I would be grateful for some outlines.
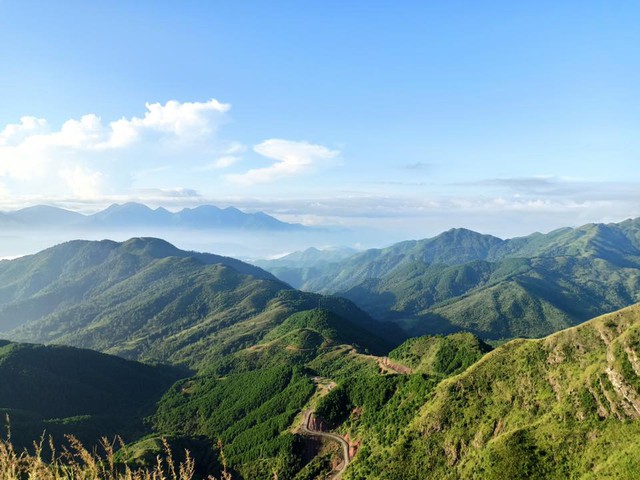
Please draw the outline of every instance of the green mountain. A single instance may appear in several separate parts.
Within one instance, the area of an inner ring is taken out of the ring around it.
[[[170,386],[184,374],[174,368],[151,366],[88,350],[59,346],[46,346],[0,341],[0,411],[10,417],[13,441],[19,445],[29,445],[45,431],[61,440],[63,434],[74,434],[85,442],[93,444],[102,436],[111,437],[119,433],[124,439],[134,439],[150,430],[142,421],[143,417],[153,413],[156,403]]]
[[[275,467],[281,478],[292,478],[308,461],[303,438],[292,431],[291,424],[315,392],[314,372],[346,372],[353,368],[377,372],[376,354],[388,353],[393,343],[380,337],[389,332],[346,299],[296,291],[258,268],[232,259],[182,251],[158,239],[133,239],[127,242],[70,242],[32,256],[0,263],[0,287],[4,302],[0,314],[4,325],[15,327],[8,333],[14,338],[78,345],[149,362],[164,362],[191,367],[191,377],[172,385],[179,376],[171,371],[165,382],[157,385],[126,372],[122,365],[145,371],[165,370],[90,351],[60,346],[41,346],[6,343],[13,353],[22,352],[20,363],[0,388],[0,406],[8,411],[24,445],[40,437],[41,431],[75,434],[92,446],[102,435],[121,434],[128,440],[136,440],[120,456],[139,464],[152,460],[162,451],[160,436],[169,436],[171,445],[186,446],[196,453],[203,474],[221,474],[210,446],[221,438],[236,478],[271,478]]]
[[[185,364],[196,367],[253,344],[295,312],[317,308],[323,308],[369,331],[384,328],[347,300],[296,291],[261,269],[227,257],[182,251],[161,240],[149,238],[137,238],[123,243],[76,241],[63,244],[34,255],[0,263],[0,326],[11,340],[39,343],[57,343],[93,349],[137,360]]]
[[[209,366],[208,371],[223,374],[230,372],[239,372],[282,365],[305,365],[322,355],[329,355],[337,350],[342,351],[345,347],[351,350],[355,349],[364,353],[382,355],[389,351],[390,343],[359,326],[350,322],[326,309],[317,308],[292,314],[282,323],[270,331],[256,344],[227,356]]]
[[[24,345],[4,342],[0,345],[0,407],[8,410],[25,443],[38,437],[44,428],[54,433],[76,433],[91,444],[101,434],[123,433],[128,440],[139,440],[124,453],[139,463],[154,459],[164,435],[176,445],[195,446],[202,473],[220,476],[219,464],[205,445],[221,440],[235,479],[307,479],[328,475],[340,456],[298,430],[304,412],[314,411],[324,426],[347,438],[356,455],[342,478],[627,478],[639,468],[637,439],[640,409],[640,305],[593,320],[540,340],[514,340],[494,350],[471,332],[411,338],[392,350],[394,331],[372,319],[347,299],[297,291],[264,271],[235,260],[182,251],[157,239],[134,239],[128,242],[70,242],[30,257],[0,263],[0,318],[12,337],[85,346],[149,362],[165,362],[192,367],[191,377],[178,380],[180,372],[68,347]],[[398,257],[395,268],[390,259],[378,262],[376,268],[390,272],[375,284],[394,291],[417,291],[404,297],[407,311],[416,312],[405,322],[428,323],[443,332],[461,327],[460,318],[474,331],[514,332],[561,328],[579,316],[633,299],[637,222],[564,231],[512,243],[489,237],[473,245],[474,232],[453,230],[448,236],[466,245],[457,264],[441,238],[429,263]],[[516,248],[550,255],[509,257]],[[417,243],[407,242],[402,248],[415,249]],[[625,287],[609,289],[617,281]]]
[[[465,370],[493,348],[470,333],[459,333],[446,336],[427,336],[411,338],[389,353],[389,359],[398,364],[410,369],[412,373],[423,373],[431,375],[443,375],[447,376],[459,373]]]
[[[351,413],[344,427],[360,438],[369,438],[368,448],[363,448],[343,478],[404,479],[497,479],[636,478],[640,464],[640,306],[636,305],[539,340],[514,340],[491,352],[460,374],[442,381],[426,395],[418,412],[400,427],[401,431],[394,442],[384,442],[384,430],[378,425],[367,425]],[[396,389],[378,409],[382,412],[401,390]]]
[[[596,316],[640,301],[640,218],[616,224],[591,224],[575,229],[565,228],[550,233],[505,240],[463,229],[454,229],[430,239],[403,242],[384,249],[366,251],[316,270],[300,269],[304,281],[292,285],[307,290],[339,295],[351,300],[375,318],[394,321],[399,324],[411,335],[470,331],[486,339],[495,340],[518,337],[539,337],[580,323]],[[295,278],[295,272],[288,271],[288,279]]]

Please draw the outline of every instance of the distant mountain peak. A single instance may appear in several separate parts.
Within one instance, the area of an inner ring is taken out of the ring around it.
[[[282,231],[301,230],[307,228],[302,225],[283,222],[263,212],[246,213],[233,206],[229,206],[222,209],[213,205],[201,205],[191,208],[185,208],[178,212],[172,212],[163,207],[152,208],[144,204],[136,202],[113,203],[103,210],[90,215],[85,215],[49,205],[36,205],[13,212],[0,212],[0,226],[27,230],[43,228],[64,228],[72,226],[84,229],[113,229],[151,227],[158,229],[196,229],[200,230],[219,229]]]

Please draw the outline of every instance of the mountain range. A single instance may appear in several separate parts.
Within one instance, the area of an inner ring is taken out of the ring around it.
[[[0,224],[3,228],[19,230],[70,228],[82,230],[113,230],[145,227],[163,229],[190,229],[203,230],[212,229],[278,231],[301,231],[307,228],[301,225],[283,222],[262,212],[245,213],[234,207],[221,208],[211,205],[203,205],[193,208],[185,208],[177,212],[171,212],[161,207],[154,209],[140,203],[127,203],[123,204],[114,204],[103,210],[93,214],[87,215],[52,206],[38,205],[11,212],[0,212]]]
[[[311,247],[303,251],[298,251],[273,259],[260,259],[252,261],[253,264],[269,271],[282,280],[298,288],[310,281],[322,275],[324,270],[329,268],[331,264],[340,262],[358,253],[358,250],[347,247],[337,247],[321,249]]]
[[[617,224],[591,225],[507,241],[457,228],[432,239],[404,242],[386,249],[344,254],[345,258],[326,262],[322,251],[292,256],[284,262],[308,262],[304,268],[325,272],[322,279],[368,307],[393,305],[406,298],[407,311],[379,316],[394,322],[377,321],[347,298],[297,290],[263,269],[228,257],[181,250],[158,238],[133,238],[127,241],[71,241],[19,259],[0,261],[0,331],[9,341],[0,341],[0,408],[11,415],[17,446],[27,445],[45,428],[57,438],[73,432],[91,447],[101,436],[121,433],[128,443],[117,458],[138,465],[154,464],[163,451],[163,437],[171,445],[192,450],[202,476],[221,476],[221,461],[206,447],[220,439],[231,478],[309,480],[341,475],[345,479],[469,479],[634,478],[640,468],[640,306],[636,305],[590,320],[582,316],[634,301],[637,295],[638,219]],[[436,307],[450,307],[450,330],[435,327],[433,312],[408,307],[450,296]],[[495,348],[485,341],[525,331],[533,334],[553,330],[546,338],[510,340]],[[408,326],[409,317],[417,331],[426,325],[438,333],[404,339],[397,325]],[[350,461],[342,473],[343,454],[328,437],[345,441]],[[327,436],[309,435],[311,414],[315,431],[331,432]],[[377,303],[384,295],[398,295],[391,303]],[[557,311],[565,312],[565,323],[556,320]]]
[[[383,249],[373,249],[354,254],[342,260],[311,267],[263,263],[264,267],[296,287],[308,291],[337,295],[351,300],[376,319],[398,322],[410,335],[471,331],[486,339],[495,340],[518,337],[539,337],[580,323],[590,318],[640,301],[640,218],[615,224],[591,224],[576,228],[564,228],[545,234],[536,233],[528,236],[506,240],[464,229],[453,229],[429,239],[402,242]]]

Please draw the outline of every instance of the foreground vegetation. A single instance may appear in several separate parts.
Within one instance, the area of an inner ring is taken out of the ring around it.
[[[195,471],[195,464],[189,453],[185,451],[185,461],[175,463],[171,449],[165,441],[164,455],[157,457],[154,465],[146,468],[132,468],[117,461],[114,445],[105,439],[101,441],[102,452],[90,451],[78,440],[71,436],[67,437],[68,445],[59,454],[51,437],[45,446],[44,439],[34,445],[34,452],[30,453],[26,450],[19,451],[12,445],[10,434],[7,439],[0,439],[0,477],[4,480],[22,480],[26,479],[41,480],[193,480]],[[43,453],[46,446],[50,452],[47,459]],[[222,480],[228,480],[232,478],[225,472]],[[216,480],[211,475],[208,480]]]
[[[300,455],[301,446],[297,437],[287,431],[294,418],[302,409],[315,389],[309,377],[298,369],[284,366],[231,375],[223,379],[210,376],[197,377],[177,383],[161,400],[154,421],[155,429],[162,434],[179,434],[193,436],[201,435],[210,439],[219,439],[225,444],[225,452],[231,467],[239,471],[243,478],[269,478],[275,465],[280,478],[289,478],[302,467]]]

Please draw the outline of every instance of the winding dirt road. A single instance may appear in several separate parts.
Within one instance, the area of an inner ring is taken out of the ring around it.
[[[349,454],[349,445],[344,438],[336,434],[310,429],[310,423],[313,412],[312,410],[307,410],[304,416],[304,420],[301,429],[303,433],[311,436],[322,437],[338,442],[342,448],[342,452],[343,462],[341,463],[337,472],[329,478],[334,479],[339,479],[351,461]]]

